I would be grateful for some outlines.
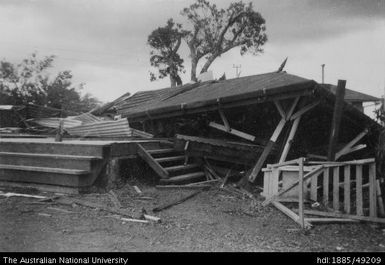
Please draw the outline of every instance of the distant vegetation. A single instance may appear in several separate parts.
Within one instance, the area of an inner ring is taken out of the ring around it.
[[[0,61],[0,104],[19,105],[29,103],[78,112],[86,112],[99,105],[101,102],[88,93],[83,96],[80,94],[83,84],[75,86],[72,83],[72,75],[70,71],[61,71],[52,77],[48,69],[52,68],[55,56],[51,55],[40,60],[34,52],[30,57],[23,60],[18,64],[14,64],[5,60]]]

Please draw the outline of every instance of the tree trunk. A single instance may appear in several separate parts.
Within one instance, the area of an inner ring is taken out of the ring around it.
[[[192,57],[191,60],[191,81],[197,82],[197,78],[196,73],[197,63],[198,63],[196,58]]]
[[[202,68],[200,73],[204,73],[207,72],[208,69],[213,62],[217,57],[218,56],[214,55],[208,58],[208,59]]]
[[[176,81],[171,74],[169,75],[170,79],[171,87],[175,87],[176,85]]]

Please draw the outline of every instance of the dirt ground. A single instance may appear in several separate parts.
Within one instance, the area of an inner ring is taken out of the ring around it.
[[[215,188],[205,191],[182,203],[157,213],[150,212],[153,208],[194,192],[190,190],[158,190],[153,186],[140,183],[127,183],[114,191],[123,207],[130,211],[134,217],[139,217],[143,207],[149,214],[161,217],[161,223],[136,223],[122,221],[119,216],[100,210],[77,205],[64,205],[53,202],[38,203],[38,199],[18,197],[0,197],[0,252],[19,251],[105,251],[109,252],[152,251],[158,252],[173,251],[205,252],[210,251],[283,252],[309,251],[313,252],[336,251],[385,251],[385,227],[369,223],[315,225],[310,231],[303,231],[294,222],[272,206],[264,208],[260,205],[263,199],[259,197],[257,201]],[[111,199],[107,193],[93,193],[84,195],[76,195],[75,198],[104,205],[113,206]],[[150,200],[141,200],[131,185],[137,185],[143,192],[144,196],[154,198]],[[32,194],[37,191],[17,189],[12,191]],[[38,193],[39,195],[52,196],[48,193]]]

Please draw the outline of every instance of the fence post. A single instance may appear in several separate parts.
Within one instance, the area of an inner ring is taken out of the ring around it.
[[[304,176],[303,165],[304,160],[302,157],[298,159],[299,169],[299,221],[302,228],[304,228],[304,218],[303,199],[303,174]]]

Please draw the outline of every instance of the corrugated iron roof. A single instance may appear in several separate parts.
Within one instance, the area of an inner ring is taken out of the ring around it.
[[[288,91],[292,89],[288,86],[303,84],[315,85],[314,81],[282,72],[278,73],[269,73],[219,81],[209,81],[201,83],[191,84],[187,84],[179,87],[167,88],[156,90],[139,92],[122,102],[116,106],[119,114],[129,117],[134,114],[160,111],[166,108],[171,108],[175,106],[181,106],[199,102],[203,104],[210,101],[221,99],[232,98],[238,96],[246,96],[254,93],[267,94],[276,88],[283,88],[287,87]]]

